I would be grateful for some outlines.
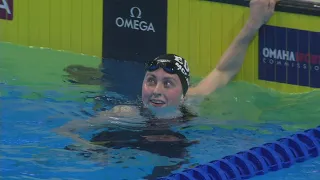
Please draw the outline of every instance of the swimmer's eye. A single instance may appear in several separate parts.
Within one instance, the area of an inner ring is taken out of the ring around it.
[[[164,86],[167,88],[175,87],[175,85],[172,81],[168,80],[164,82]]]
[[[148,85],[152,85],[156,84],[156,80],[154,78],[150,77],[147,79],[147,83]]]

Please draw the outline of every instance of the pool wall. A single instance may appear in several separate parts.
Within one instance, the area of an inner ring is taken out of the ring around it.
[[[12,11],[11,20],[6,20],[0,14],[0,41],[9,42],[20,45],[40,47],[51,48],[57,50],[63,50],[91,55],[101,57],[102,47],[102,28],[103,0],[20,0],[0,0],[0,4],[4,5],[5,1]],[[1,13],[6,10],[0,9]]]
[[[130,61],[143,62],[162,53],[176,53],[188,59],[193,76],[202,77],[209,73],[217,63],[222,54],[240,31],[249,15],[248,1],[219,0],[155,0],[151,1],[145,0],[134,1],[122,0],[46,0],[0,0],[2,7],[0,11],[0,16],[7,15],[0,20],[0,40],[26,46],[46,47],[59,50],[63,50],[91,55],[99,57]],[[294,7],[287,7],[279,6],[275,14],[266,26],[262,27],[248,50],[245,62],[236,80],[241,80],[285,92],[305,92],[320,87],[320,72],[319,68],[320,60],[320,11],[316,8],[311,10],[307,8],[301,10]],[[13,14],[8,14],[8,8]]]

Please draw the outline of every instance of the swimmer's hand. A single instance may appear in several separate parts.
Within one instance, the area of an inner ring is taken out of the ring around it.
[[[104,148],[104,147],[97,145],[91,143],[91,142],[84,139],[79,136],[81,135],[75,134],[63,128],[58,128],[60,129],[55,129],[55,132],[61,135],[63,135],[67,137],[71,138],[78,144],[77,146],[82,148],[80,149],[99,149]]]
[[[98,149],[101,150],[106,148],[97,144],[94,144],[82,138],[81,138],[79,134],[76,133],[80,132],[84,132],[92,130],[96,130],[107,126],[111,126],[112,125],[112,121],[117,121],[119,117],[133,117],[133,116],[138,114],[138,110],[134,107],[128,106],[115,106],[114,108],[109,111],[104,111],[99,113],[98,116],[91,118],[87,120],[73,120],[69,122],[62,126],[55,129],[54,130],[56,133],[70,138],[74,140],[77,144],[76,146],[73,145],[73,147],[77,147],[76,149],[89,150],[96,150]]]
[[[65,149],[69,151],[73,151],[77,153],[79,155],[84,157],[89,158],[102,165],[107,165],[108,161],[108,157],[109,159],[107,148],[103,147],[98,147],[100,146],[94,147],[96,146],[91,146],[92,144],[88,147],[89,146],[73,145],[69,145],[64,148]]]
[[[80,131],[81,132],[92,130],[96,130],[104,127],[108,125],[110,125],[110,121],[117,119],[120,117],[132,117],[136,115],[138,115],[138,111],[135,107],[127,106],[115,106],[115,107],[108,111],[104,111],[99,113],[96,117],[91,118],[87,120],[73,120],[58,128],[54,130],[57,133],[63,135],[72,136],[70,135]]]
[[[263,24],[267,23],[274,13],[276,3],[280,0],[251,0],[250,3],[250,16],[249,21],[254,28],[259,29]]]
[[[69,145],[64,148],[65,149],[73,151],[83,151],[93,153],[106,152],[107,150],[107,148],[105,147],[92,144],[88,143],[84,143],[86,144],[81,144]]]

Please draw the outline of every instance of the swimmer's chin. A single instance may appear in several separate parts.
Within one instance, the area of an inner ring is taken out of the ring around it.
[[[176,107],[172,106],[166,106],[162,107],[153,107],[149,108],[149,109],[154,116],[155,118],[160,119],[170,119],[174,118],[179,117],[181,116],[181,112]]]
[[[178,108],[176,106],[172,106],[165,104],[160,104],[162,105],[156,104],[156,105],[149,103],[148,103],[146,107],[148,109],[152,111],[152,112],[156,112],[161,114],[162,113],[168,113],[176,111]]]

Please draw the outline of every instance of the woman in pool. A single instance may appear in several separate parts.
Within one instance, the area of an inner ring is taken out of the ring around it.
[[[88,148],[97,148],[89,142],[81,138],[74,131],[79,130],[98,129],[106,126],[107,120],[112,120],[118,117],[129,117],[132,119],[140,119],[135,117],[145,116],[152,117],[149,123],[156,127],[157,122],[180,120],[195,114],[189,111],[187,106],[192,104],[199,103],[207,95],[224,86],[237,74],[241,67],[244,60],[247,49],[249,45],[254,38],[260,27],[268,21],[274,12],[275,5],[278,0],[250,0],[250,16],[245,25],[241,31],[221,58],[218,64],[207,77],[206,77],[197,85],[193,87],[189,87],[189,69],[187,61],[183,58],[174,54],[168,54],[162,55],[150,61],[146,65],[146,72],[142,86],[141,107],[134,106],[118,105],[108,111],[103,111],[96,117],[86,121],[72,121],[57,130],[61,134],[71,137],[78,142]],[[153,131],[149,131],[144,134],[138,135],[129,135],[126,137],[119,137],[122,133],[115,135],[110,134],[106,135],[100,134],[92,138],[92,141],[104,141],[100,139],[104,136],[110,137],[109,144],[120,142],[120,146],[125,147],[124,138],[129,138],[135,136],[143,143],[148,142],[181,142],[179,135],[163,130],[167,136],[162,136],[158,134],[153,134]],[[182,138],[185,144],[180,144],[179,147],[191,145]],[[177,157],[182,156],[178,153]],[[135,147],[137,144],[130,146]],[[111,136],[115,139],[110,138]]]
[[[187,104],[193,103],[194,101],[187,103],[190,98],[202,99],[203,97],[212,93],[217,89],[224,86],[237,74],[241,67],[244,60],[247,49],[260,27],[267,22],[274,12],[275,5],[278,0],[251,0],[250,5],[250,17],[239,34],[221,58],[215,69],[197,85],[189,88],[189,69],[187,61],[178,55],[170,54],[162,55],[147,63],[146,72],[142,86],[142,97],[143,109],[151,110],[153,113],[157,113],[162,115],[163,109],[173,109],[176,114],[169,114],[176,116],[184,116],[180,112],[181,107]],[[113,109],[120,113],[122,112],[126,113],[129,111],[133,112],[137,111],[133,107],[117,106]]]

